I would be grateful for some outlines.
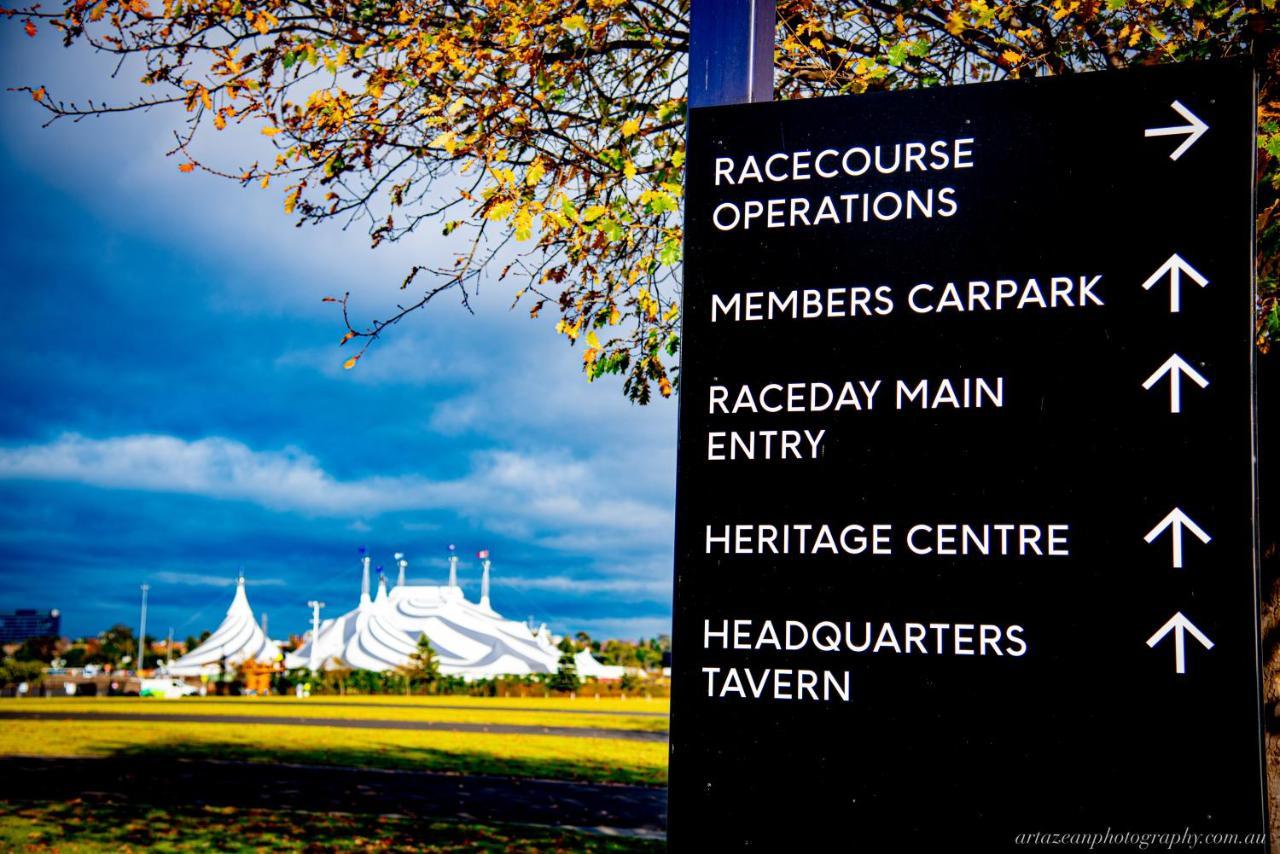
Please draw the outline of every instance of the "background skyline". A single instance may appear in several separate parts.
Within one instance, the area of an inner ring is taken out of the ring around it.
[[[0,306],[9,322],[0,369],[7,404],[0,412],[0,608],[61,608],[66,635],[93,634],[117,622],[137,624],[140,583],[150,583],[149,633],[184,636],[217,626],[243,566],[255,612],[268,612],[273,637],[307,629],[307,599],[321,598],[332,616],[355,605],[360,581],[357,547],[364,545],[394,579],[392,553],[406,552],[410,582],[444,583],[449,543],[457,544],[467,597],[479,596],[479,548],[493,552],[493,605],[507,617],[548,622],[553,631],[631,638],[669,632],[675,456],[675,401],[634,407],[611,377],[589,386],[550,320],[528,320],[526,308],[507,309],[518,283],[487,281],[470,314],[448,294],[398,326],[351,371],[343,371],[339,312],[320,298],[350,291],[356,322],[389,314],[410,265],[449,258],[437,226],[373,252],[363,226],[298,228],[282,213],[282,191],[247,188],[204,174],[182,174],[166,151],[185,112],[170,108],[40,128],[46,116],[25,93],[0,92],[0,187],[8,201],[0,217],[6,272]],[[112,82],[110,59],[63,50],[48,30],[32,40],[16,26],[0,28],[0,85],[45,85],[55,97],[119,99],[137,89],[127,68]],[[206,137],[226,153],[210,158],[224,167],[242,165],[270,150],[254,125]]]

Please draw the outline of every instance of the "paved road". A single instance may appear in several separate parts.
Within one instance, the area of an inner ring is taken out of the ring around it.
[[[667,801],[666,788],[416,772],[203,760],[177,760],[152,757],[72,758],[0,756],[0,800],[64,800],[77,797],[106,798],[114,802],[156,805],[209,805],[375,814],[394,813],[414,817],[521,823],[581,828],[610,833],[659,837],[665,834]]]
[[[438,709],[473,711],[477,710],[531,713],[544,713],[628,717],[642,717],[669,718],[668,712],[641,710],[609,710],[582,708],[533,708],[525,706],[490,705],[487,701],[484,705],[453,705],[425,703],[361,702],[357,704],[347,702],[310,698],[298,702],[307,706],[337,706],[347,708],[385,707],[389,708]],[[249,705],[261,705],[261,700],[252,698],[220,698],[215,701],[220,705],[238,703]],[[589,705],[593,700],[585,697],[577,701]],[[636,705],[643,705],[646,701],[636,700]]]
[[[137,713],[102,711],[87,712],[65,711],[14,711],[0,708],[0,722],[8,719],[167,722],[227,724],[270,724],[294,726],[317,726],[388,730],[440,731],[478,733],[564,736],[580,738],[599,738],[657,742],[666,742],[668,733],[592,727],[567,727],[482,723],[398,720],[354,719],[313,717],[178,713],[145,712]]]

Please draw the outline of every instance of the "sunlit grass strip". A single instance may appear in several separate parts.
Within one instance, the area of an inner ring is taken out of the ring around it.
[[[546,697],[481,697],[461,695],[424,696],[420,695],[406,696],[391,694],[367,695],[318,695],[310,699],[356,705],[366,704],[399,703],[416,706],[456,705],[501,706],[558,711],[600,711],[642,713],[668,713],[670,705],[670,698],[633,695],[624,700],[617,697],[592,697],[589,685],[580,695],[573,698],[560,696]],[[289,697],[272,697],[268,698],[252,698],[271,702],[288,702],[294,699]],[[225,701],[243,698],[204,698]]]
[[[514,724],[532,726],[584,727],[661,732],[668,730],[669,720],[665,717],[632,717],[617,715],[588,715],[532,708],[527,711],[511,711],[494,707],[499,701],[482,704],[470,704],[468,709],[441,708],[439,704],[414,704],[389,702],[384,704],[348,703],[333,705],[289,698],[247,698],[231,701],[215,698],[189,697],[169,700],[158,698],[41,698],[0,700],[0,723],[7,711],[50,712],[86,712],[240,715],[287,718],[326,718],[350,720],[426,721],[446,723]]]
[[[224,725],[199,723],[5,720],[0,728],[0,754],[79,756],[112,756],[133,755],[170,758],[187,757],[289,762],[407,770],[424,770],[606,782],[665,785],[667,777],[667,746],[663,743],[553,736],[376,730],[265,724]]]
[[[422,820],[396,816],[353,815],[280,810],[195,806],[166,810],[152,808],[144,811],[133,805],[103,804],[77,800],[67,803],[0,803],[0,850],[66,854],[97,854],[104,851],[148,850],[153,851],[406,851],[425,852],[480,851],[554,851],[607,852],[660,851],[665,846],[659,841],[594,836],[551,828]]]

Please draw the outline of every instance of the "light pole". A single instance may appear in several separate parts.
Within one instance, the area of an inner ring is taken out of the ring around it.
[[[144,662],[145,650],[145,637],[147,606],[147,596],[149,589],[149,585],[144,583],[141,587],[142,598],[141,603],[140,628],[137,646],[137,663],[136,665],[140,679]]]
[[[316,670],[319,663],[317,656],[317,645],[319,632],[320,618],[320,609],[324,607],[326,603],[316,600],[312,600],[307,603],[312,609],[312,630],[308,663],[308,669],[314,672]]]

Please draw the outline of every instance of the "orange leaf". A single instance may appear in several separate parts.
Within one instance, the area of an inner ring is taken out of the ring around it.
[[[360,357],[358,353],[357,355],[347,360],[343,364],[343,369],[350,370],[355,367],[356,364]]]
[[[38,102],[43,100],[46,94],[46,91],[44,87],[40,87],[32,92],[32,99]]]
[[[27,35],[34,38],[37,33],[37,28],[35,24],[29,20],[25,22],[24,29]]]
[[[330,296],[322,297],[322,302],[337,302],[336,298]]]
[[[345,345],[345,343],[355,337],[357,333],[353,331],[348,331],[340,341],[340,346]]]
[[[190,162],[184,163],[179,165],[179,170],[184,173],[189,173],[193,171],[195,167],[195,163]]]

